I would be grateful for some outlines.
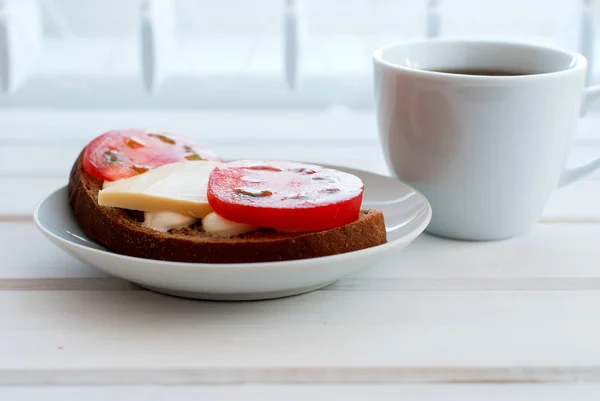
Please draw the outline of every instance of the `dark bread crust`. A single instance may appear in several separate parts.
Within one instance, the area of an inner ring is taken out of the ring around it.
[[[243,263],[277,261],[312,258],[349,252],[371,247],[387,242],[383,215],[381,211],[370,210],[362,211],[359,220],[340,228],[310,233],[280,233],[269,229],[230,238],[215,238],[204,233],[200,225],[180,230],[165,233],[142,227],[136,216],[123,209],[99,206],[97,200],[97,195],[103,183],[82,170],[82,155],[80,154],[71,171],[68,189],[70,206],[78,223],[85,233],[116,253],[137,257],[171,261],[201,263]]]

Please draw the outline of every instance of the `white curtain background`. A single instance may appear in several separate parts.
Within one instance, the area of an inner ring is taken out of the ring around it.
[[[0,107],[116,108],[317,109],[343,106],[355,109],[372,109],[371,52],[380,44],[430,36],[506,39],[555,45],[583,52],[591,62],[590,83],[596,82],[600,71],[594,57],[600,41],[595,28],[600,15],[600,1],[560,0],[194,0],[3,0],[0,10]]]

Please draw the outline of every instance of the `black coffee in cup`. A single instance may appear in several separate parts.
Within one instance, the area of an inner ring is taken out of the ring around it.
[[[441,69],[431,70],[429,71],[437,72],[453,74],[470,75],[491,76],[507,76],[530,75],[535,74],[535,72],[517,71],[498,69],[482,69],[460,68],[455,69]]]

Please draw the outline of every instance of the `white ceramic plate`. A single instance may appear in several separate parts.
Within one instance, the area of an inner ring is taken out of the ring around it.
[[[367,267],[372,267],[388,258],[398,258],[400,251],[424,231],[431,218],[431,208],[427,200],[417,191],[396,179],[363,171],[335,166],[328,166],[354,174],[362,179],[364,184],[363,207],[383,210],[387,231],[388,243],[375,247],[343,254],[303,260],[240,264],[201,264],[160,261],[125,256],[114,253],[87,237],[79,227],[72,214],[68,204],[67,188],[63,187],[50,195],[38,205],[34,214],[34,221],[43,234],[59,247],[74,257],[107,273],[130,281],[152,290],[172,295],[192,298],[218,300],[250,300],[274,298],[293,295],[315,290]]]

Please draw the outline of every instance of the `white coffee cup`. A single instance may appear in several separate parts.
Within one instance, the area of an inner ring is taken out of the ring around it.
[[[556,188],[573,182],[600,167],[600,158],[574,169],[566,169],[565,164],[580,116],[584,114],[589,103],[600,96],[600,86],[584,88],[587,69],[586,59],[580,54],[549,47],[514,43],[468,40],[448,40],[434,39],[387,46],[377,49],[374,54],[375,95],[381,141],[388,166],[399,178],[424,194],[432,204],[433,216],[427,231],[435,235],[466,240],[493,240],[509,238],[527,233],[539,218],[551,194]],[[438,72],[463,69],[474,70],[503,70],[527,75],[493,76]]]

